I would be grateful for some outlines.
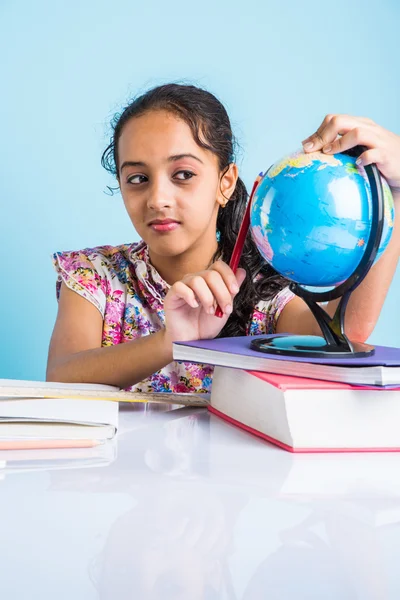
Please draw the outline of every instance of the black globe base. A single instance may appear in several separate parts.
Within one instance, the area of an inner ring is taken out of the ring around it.
[[[361,342],[349,340],[344,331],[345,312],[352,290],[347,290],[341,298],[332,317],[316,302],[312,298],[313,293],[308,291],[296,284],[292,283],[290,289],[303,299],[308,306],[320,328],[322,336],[314,335],[277,335],[254,339],[251,343],[251,348],[266,353],[291,356],[317,358],[359,358],[371,356],[375,351],[374,346]]]
[[[374,347],[368,344],[359,342],[351,342],[351,349],[335,344],[328,344],[323,337],[308,335],[278,335],[265,338],[258,338],[251,341],[251,348],[261,352],[278,355],[292,356],[310,358],[358,358],[370,356],[374,354]]]

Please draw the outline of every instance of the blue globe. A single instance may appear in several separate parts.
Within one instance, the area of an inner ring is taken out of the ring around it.
[[[290,280],[305,286],[318,287],[335,287],[350,277],[357,267],[365,251],[371,228],[372,202],[370,185],[364,167],[356,164],[356,159],[344,154],[326,155],[320,152],[311,153],[295,152],[285,157],[270,168],[260,182],[254,195],[250,211],[250,226],[252,236],[261,254],[274,269]],[[376,261],[382,255],[391,238],[394,221],[394,202],[388,183],[382,177],[384,196],[384,228]]]

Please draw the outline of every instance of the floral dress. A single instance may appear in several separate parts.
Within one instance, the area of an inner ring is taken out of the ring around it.
[[[150,262],[147,244],[142,241],[136,243],[114,246],[107,245],[75,251],[57,252],[53,254],[53,263],[58,276],[56,286],[58,300],[62,282],[94,305],[103,316],[102,346],[110,346],[130,341],[156,332],[163,328],[165,321],[163,306],[164,298],[170,286],[162,278]],[[174,361],[141,382],[128,388],[132,391],[153,392],[186,392],[209,393],[211,389],[213,367],[208,365]],[[274,332],[277,320],[283,308],[293,295],[288,288],[284,288],[271,300],[259,302],[254,310],[248,333],[252,335]]]

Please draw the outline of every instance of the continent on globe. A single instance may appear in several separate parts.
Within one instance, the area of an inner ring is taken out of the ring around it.
[[[320,152],[306,154],[298,150],[277,162],[268,170],[260,182],[253,197],[250,213],[250,227],[252,236],[261,254],[274,269],[292,281],[306,286],[327,287],[337,286],[351,276],[360,262],[365,251],[371,228],[372,208],[372,196],[368,178],[363,165],[356,165],[356,158],[344,154],[326,155]],[[394,222],[394,203],[390,188],[382,176],[384,199],[384,226],[376,261],[382,255],[390,240]]]

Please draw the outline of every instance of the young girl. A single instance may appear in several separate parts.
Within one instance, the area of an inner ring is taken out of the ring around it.
[[[154,88],[132,102],[113,123],[113,136],[102,157],[102,165],[116,177],[128,215],[141,239],[138,243],[99,247],[53,254],[57,274],[58,314],[49,349],[47,379],[51,381],[101,383],[137,391],[210,392],[212,366],[173,362],[172,341],[279,332],[320,335],[316,321],[305,303],[289,291],[288,282],[263,261],[249,233],[236,275],[228,265],[247,201],[247,193],[234,160],[234,143],[229,118],[223,106],[211,93],[193,86],[170,84]],[[363,164],[376,163],[392,188],[396,204],[400,203],[400,138],[364,118],[328,115],[316,133],[303,142],[305,151],[340,152],[362,143],[370,149],[361,156]],[[397,264],[400,244],[399,227],[397,223],[386,252],[351,296],[346,315],[345,332],[351,340],[365,341],[373,330]],[[223,309],[223,318],[217,318],[214,313],[217,304]],[[327,312],[333,314],[338,300],[327,305]]]

